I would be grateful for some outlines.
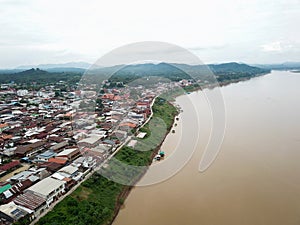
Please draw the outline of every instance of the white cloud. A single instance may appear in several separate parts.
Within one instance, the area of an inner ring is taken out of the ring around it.
[[[276,41],[271,43],[265,44],[261,46],[263,51],[268,52],[279,52],[283,50],[283,49],[282,45],[280,41]]]
[[[281,56],[283,61],[293,60],[287,57],[297,57],[296,49],[284,47],[282,41],[289,40],[291,44],[300,39],[300,31],[297,27],[300,20],[300,7],[299,0],[246,0],[242,1],[234,0],[219,1],[199,0],[176,1],[170,0],[157,0],[147,1],[143,0],[111,1],[88,0],[84,2],[77,0],[68,0],[64,1],[54,0],[0,0],[0,67],[5,67],[23,64],[21,59],[26,55],[26,63],[35,64],[46,61],[52,63],[63,61],[96,59],[114,48],[130,43],[140,41],[162,41],[176,44],[186,48],[197,46],[191,49],[205,61],[239,61],[254,62],[259,58],[258,54],[263,53],[264,60],[271,62],[275,59],[271,53],[268,59],[267,53],[282,52],[283,47],[286,54]],[[292,50],[294,54],[287,54]],[[65,58],[61,57],[63,51]]]
[[[299,51],[300,49],[300,43],[298,40],[296,41],[282,40],[284,41],[276,41],[265,44],[261,46],[262,50],[262,51],[267,52],[279,52],[283,53],[286,52],[286,53],[294,51]]]

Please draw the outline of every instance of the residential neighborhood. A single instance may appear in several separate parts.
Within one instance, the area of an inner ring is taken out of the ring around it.
[[[175,85],[179,86],[187,83],[182,81],[177,83],[158,84],[149,89],[138,86],[131,88],[126,87],[102,88],[98,94],[96,90],[81,91],[70,87],[62,82],[57,85],[47,85],[38,91],[22,88],[13,83],[1,85],[0,94],[0,201],[0,224],[11,224],[25,217],[32,221],[44,212],[53,204],[59,200],[75,186],[81,182],[99,166],[100,166],[124,144],[133,147],[137,141],[131,141],[132,138],[144,138],[145,134],[138,131],[151,115],[151,105],[157,95]],[[93,110],[85,110],[93,103]],[[130,93],[134,88],[135,98]],[[67,91],[61,91],[62,84]],[[138,90],[138,98],[135,97]]]

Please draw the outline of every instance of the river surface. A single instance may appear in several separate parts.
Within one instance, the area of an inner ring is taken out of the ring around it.
[[[196,149],[190,160],[178,173],[167,180],[156,184],[143,187],[135,187],[126,200],[113,225],[300,225],[300,219],[300,74],[283,71],[273,71],[272,73],[246,81],[232,84],[221,88],[226,108],[226,127],[224,139],[218,156],[211,166],[204,172],[199,172],[199,162],[207,145],[212,125],[212,119],[208,104],[202,92],[197,92],[177,98],[177,103],[182,107],[183,111],[180,115],[174,133],[170,133],[163,144],[162,148],[166,153],[166,160],[176,151],[184,151],[192,146],[191,142],[196,142]],[[195,134],[199,134],[199,139],[193,138]],[[195,116],[195,109],[199,115]],[[199,126],[194,125],[199,121]],[[192,103],[193,109],[188,102]]]

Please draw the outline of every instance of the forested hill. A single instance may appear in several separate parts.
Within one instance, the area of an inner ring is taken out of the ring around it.
[[[4,73],[0,74],[0,83],[8,83],[12,82],[19,83],[31,83],[35,82],[39,84],[54,83],[56,83],[60,81],[64,81],[70,83],[75,83],[81,80],[82,73],[66,72],[48,72],[43,70],[37,69],[29,69],[31,70],[26,70],[21,72],[13,73]]]
[[[212,74],[216,75],[217,81],[228,81],[232,80],[252,77],[270,72],[270,70],[247,65],[245,64],[233,63],[202,65],[172,64],[165,63],[153,64],[150,63],[146,64],[128,65],[126,66],[122,65],[118,66],[102,68],[89,71],[90,74],[98,76],[112,74],[109,78],[111,82],[120,82],[127,83],[137,78],[148,76],[156,76],[166,78],[175,81],[194,78],[204,80],[210,80],[209,78]],[[84,70],[80,72],[59,72],[55,71],[51,72],[38,69],[31,69],[25,71],[13,73],[4,73],[0,74],[0,83],[7,83],[11,82],[20,83],[30,83],[35,82],[40,84],[51,83],[55,83],[61,81],[63,81],[74,84],[80,80]]]
[[[227,63],[223,64],[209,65],[209,67],[212,71],[214,74],[218,76],[218,81],[222,81],[236,79],[251,77],[253,77],[262,74],[270,73],[270,69],[258,68],[259,67],[250,66],[246,64],[232,63]]]
[[[118,81],[129,82],[134,79],[145,76],[158,76],[170,79],[170,80],[177,81],[183,79],[189,79],[193,78],[205,80],[206,79],[210,80],[211,75],[215,75],[218,81],[222,81],[238,79],[245,78],[250,78],[261,74],[265,74],[270,72],[270,70],[247,65],[246,64],[232,63],[201,65],[174,64],[160,63],[158,64],[148,64],[128,65],[122,68],[115,73],[110,79],[112,81]]]
[[[239,73],[247,73],[252,74],[264,72],[267,70],[260,68],[256,67],[247,65],[248,64],[243,64],[232,62],[233,63],[216,64],[212,64],[208,65],[210,69],[214,72],[218,74]]]

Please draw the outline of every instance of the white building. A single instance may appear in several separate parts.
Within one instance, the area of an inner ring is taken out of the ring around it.
[[[23,96],[29,95],[27,94],[29,93],[28,90],[24,89],[23,89],[19,90],[17,90],[17,95],[22,97]]]
[[[8,222],[13,223],[17,221],[21,218],[25,216],[30,213],[32,212],[23,208],[17,205],[13,202],[8,203],[3,205],[0,205],[0,224],[6,224],[1,222]]]
[[[65,181],[58,180],[51,177],[47,177],[34,185],[28,188],[25,192],[30,192],[39,196],[45,199],[46,201],[47,206],[48,206],[54,201],[58,199],[61,195],[65,193]]]
[[[60,180],[66,180],[66,178],[72,179],[76,181],[80,180],[81,179],[83,174],[80,172],[79,171],[78,167],[71,165],[69,165],[64,167],[52,175],[53,178]]]
[[[71,178],[75,177],[78,173],[78,168],[74,166],[70,165],[66,166],[60,169],[58,172],[65,177],[70,178]]]

